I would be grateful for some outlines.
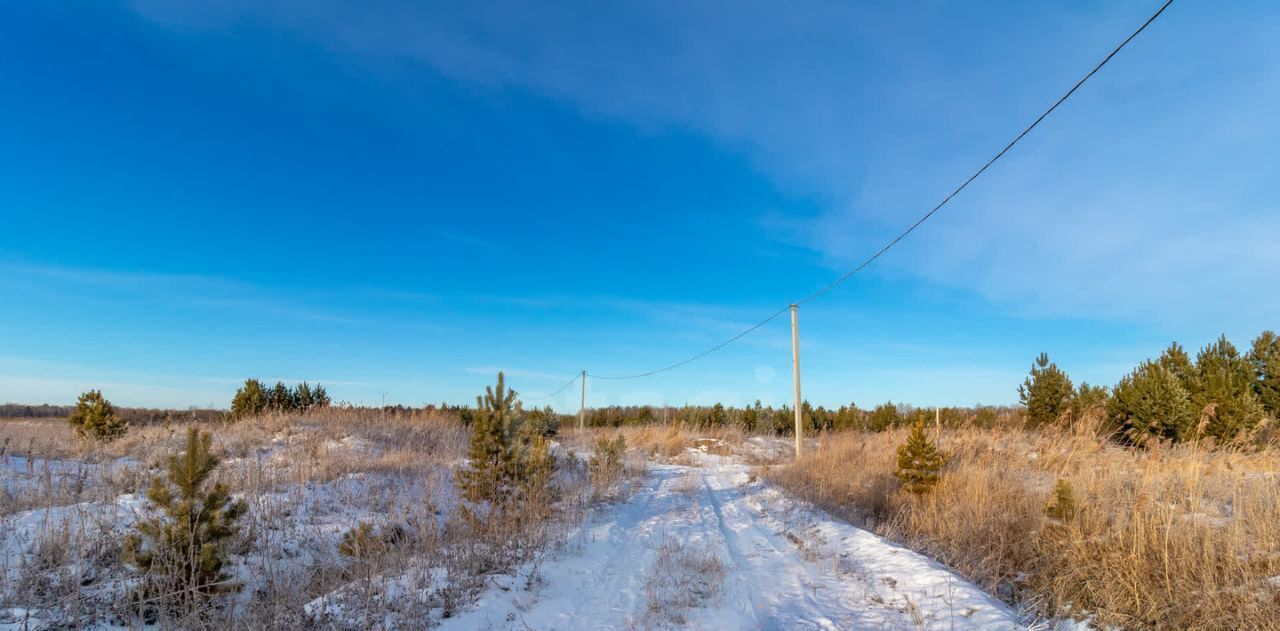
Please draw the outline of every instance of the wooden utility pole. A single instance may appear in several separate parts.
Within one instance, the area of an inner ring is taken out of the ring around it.
[[[579,429],[581,430],[585,429],[585,396],[586,372],[584,369],[581,373],[581,393],[579,417]]]
[[[940,444],[940,433],[941,429],[940,414],[940,406],[935,406],[935,434],[936,432],[935,441],[936,443]]]
[[[802,455],[802,405],[799,358],[798,323],[798,307],[795,303],[790,305],[793,361],[794,401],[795,436],[795,456],[798,461]]]

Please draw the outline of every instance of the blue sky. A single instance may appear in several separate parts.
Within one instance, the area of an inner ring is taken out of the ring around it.
[[[5,3],[0,14],[0,401],[66,402],[93,386],[125,405],[224,405],[244,376],[324,382],[337,399],[364,403],[468,402],[502,368],[526,395],[546,394],[582,369],[602,374],[649,370],[707,348],[845,272],[939,200],[1156,9],[1156,3],[634,3],[373,3],[149,0],[131,3]],[[1108,384],[1174,339],[1196,348],[1224,332],[1243,346],[1263,328],[1277,328],[1280,216],[1277,206],[1280,12],[1266,2],[1177,3],[1047,122],[922,229],[863,274],[801,310],[805,397],[817,403],[1010,403],[1033,355],[1045,350],[1077,380]],[[588,383],[588,404],[787,401],[790,395],[789,331],[783,317],[703,361],[645,380]],[[576,387],[555,400],[562,410],[576,408]]]

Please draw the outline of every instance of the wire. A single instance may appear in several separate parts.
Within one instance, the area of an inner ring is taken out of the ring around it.
[[[998,152],[925,214],[872,255],[849,272],[813,293],[792,304],[799,305],[813,300],[829,292],[863,270],[908,236],[999,160],[1100,70],[1117,54],[1152,23],[1172,4],[1174,0],[1167,0],[1163,5],[1048,108]],[[687,359],[652,371],[622,376],[593,376],[599,379],[619,380],[641,378],[674,369],[702,358],[734,342],[768,323],[789,309],[788,305],[756,324],[723,342]]]
[[[768,323],[790,309],[789,304],[763,320],[723,342],[685,360],[651,371],[629,375],[617,376],[610,376],[590,375],[595,378],[605,380],[624,380],[644,377],[674,369],[697,360],[718,350],[734,342]]]
[[[519,397],[524,401],[535,401],[553,398],[554,397],[562,392],[581,378],[582,374],[578,374],[558,389],[550,394],[536,397]]]
[[[796,302],[797,305],[810,301],[832,290],[869,265],[902,240],[931,217],[1011,149],[1080,88],[1089,79],[1111,60],[1114,56],[1158,17],[1172,4],[1173,0],[1168,0],[1156,12],[1105,57],[1091,70],[1002,149],[965,180],[941,201],[886,245],[851,271],[828,285]]]

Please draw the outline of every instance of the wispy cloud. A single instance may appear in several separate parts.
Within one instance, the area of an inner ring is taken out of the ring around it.
[[[326,0],[301,4],[273,0],[226,4],[141,0],[134,5],[140,14],[176,29],[218,29],[249,21],[264,22],[353,58],[413,60],[459,81],[497,87],[517,86],[597,117],[699,132],[752,160],[769,179],[818,203],[805,214],[783,209],[762,220],[779,239],[817,251],[833,269],[842,269],[869,253],[939,199],[1144,16],[1139,6],[1005,8],[1001,24],[973,19],[967,6],[937,6],[927,15],[847,4],[806,5],[683,3],[658,10],[646,3],[522,5],[391,2],[372,7]],[[1276,207],[1264,184],[1277,176],[1271,149],[1279,142],[1271,111],[1280,93],[1271,45],[1280,30],[1274,14],[1177,7],[1031,138],[902,249],[876,266],[971,289],[1025,313],[1135,319],[1173,326],[1235,318],[1228,313],[1275,313],[1276,292],[1248,291],[1277,276]],[[915,48],[895,34],[906,32],[939,45]],[[708,316],[703,324],[728,330],[742,325]]]

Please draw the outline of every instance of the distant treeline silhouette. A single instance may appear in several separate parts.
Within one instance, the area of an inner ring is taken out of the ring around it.
[[[189,409],[137,408],[115,407],[116,414],[132,425],[158,425],[166,423],[193,421],[210,422],[222,419],[226,411],[214,409]],[[67,418],[75,409],[75,405],[26,404],[6,403],[0,405],[0,418]]]

